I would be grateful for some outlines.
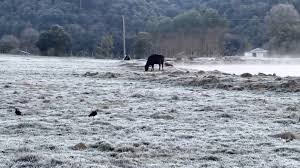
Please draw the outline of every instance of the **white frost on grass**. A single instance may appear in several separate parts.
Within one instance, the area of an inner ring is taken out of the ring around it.
[[[260,93],[256,91],[230,91],[184,86],[160,81],[169,78],[171,69],[166,68],[165,72],[143,72],[143,66],[139,63],[125,63],[121,61],[69,58],[23,57],[0,56],[0,153],[0,167],[227,167],[292,167],[296,168],[300,166],[300,143],[298,139],[288,143],[283,140],[273,138],[268,135],[289,131],[294,132],[299,130],[300,125],[297,117],[299,113],[299,93],[267,92]],[[75,150],[71,147],[83,142],[89,148],[85,150]],[[13,107],[19,107],[24,115],[19,117],[14,115]],[[99,109],[98,116],[89,119],[88,114],[95,109]],[[83,76],[87,72],[99,72],[94,76]],[[120,74],[112,77],[106,73]]]

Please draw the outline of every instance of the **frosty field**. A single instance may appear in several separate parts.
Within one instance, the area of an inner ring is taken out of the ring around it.
[[[21,57],[0,55],[0,167],[22,168],[27,167],[106,168],[167,168],[172,167],[192,168],[197,167],[230,168],[234,167],[253,168],[300,168],[300,141],[298,137],[290,142],[282,139],[269,136],[287,131],[300,136],[300,79],[296,77],[289,77],[283,78],[261,74],[248,78],[222,73],[217,71],[209,72],[202,72],[168,67],[162,72],[144,72],[143,61],[127,62],[112,60],[102,60],[75,58]],[[99,108],[98,116],[88,117],[91,111]],[[24,116],[16,116],[13,108],[19,108]]]

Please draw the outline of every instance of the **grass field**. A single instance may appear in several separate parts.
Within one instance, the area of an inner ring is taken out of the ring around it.
[[[94,167],[121,168],[154,168],[181,167],[185,168],[202,167],[230,168],[234,167],[261,168],[296,168],[300,167],[300,143],[298,139],[289,142],[268,136],[284,132],[299,133],[300,125],[299,119],[300,101],[300,92],[271,91],[267,90],[231,90],[185,84],[191,78],[203,78],[203,72],[197,77],[198,72],[187,72],[183,69],[166,68],[164,72],[144,72],[143,61],[125,62],[114,60],[101,60],[77,58],[20,57],[0,55],[0,167],[22,168],[27,167],[60,167],[89,168]],[[98,116],[88,117],[91,111],[99,108]],[[14,113],[14,108],[19,108],[24,115],[18,117]],[[240,77],[227,75],[233,81],[240,80]],[[213,72],[206,72],[206,76],[213,75]]]

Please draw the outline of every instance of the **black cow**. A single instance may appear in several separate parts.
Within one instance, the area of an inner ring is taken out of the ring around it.
[[[153,66],[152,67],[151,71],[154,71],[154,64],[159,64],[159,70],[161,70],[161,66],[163,71],[164,61],[164,56],[162,55],[154,54],[150,56],[149,55],[147,62],[145,66],[145,71],[148,71],[149,70],[149,66]]]

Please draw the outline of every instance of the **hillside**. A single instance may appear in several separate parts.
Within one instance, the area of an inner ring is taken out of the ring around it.
[[[220,0],[151,0],[81,0],[76,1],[71,0],[0,0],[0,36],[4,42],[9,41],[13,41],[10,46],[19,48],[33,52],[37,52],[35,45],[39,34],[44,31],[48,30],[50,26],[58,24],[63,27],[70,36],[72,41],[71,48],[72,53],[76,55],[91,55],[91,53],[97,53],[97,49],[108,35],[112,35],[113,39],[113,55],[118,55],[122,52],[121,37],[122,15],[126,16],[128,36],[128,50],[133,54],[136,50],[135,45],[137,32],[152,31],[150,25],[165,19],[173,19],[177,16],[192,9],[199,11],[213,9],[218,16],[227,20],[227,24],[223,28],[224,30],[222,44],[224,43],[224,51],[232,54],[240,52],[248,48],[261,47],[267,44],[271,40],[266,31],[265,17],[272,7],[280,3],[291,4],[296,11],[300,9],[300,2],[296,0],[283,1],[277,0],[262,2],[255,0],[234,0],[227,2]],[[202,16],[208,18],[211,16]],[[13,35],[14,37],[8,36],[6,35]]]

